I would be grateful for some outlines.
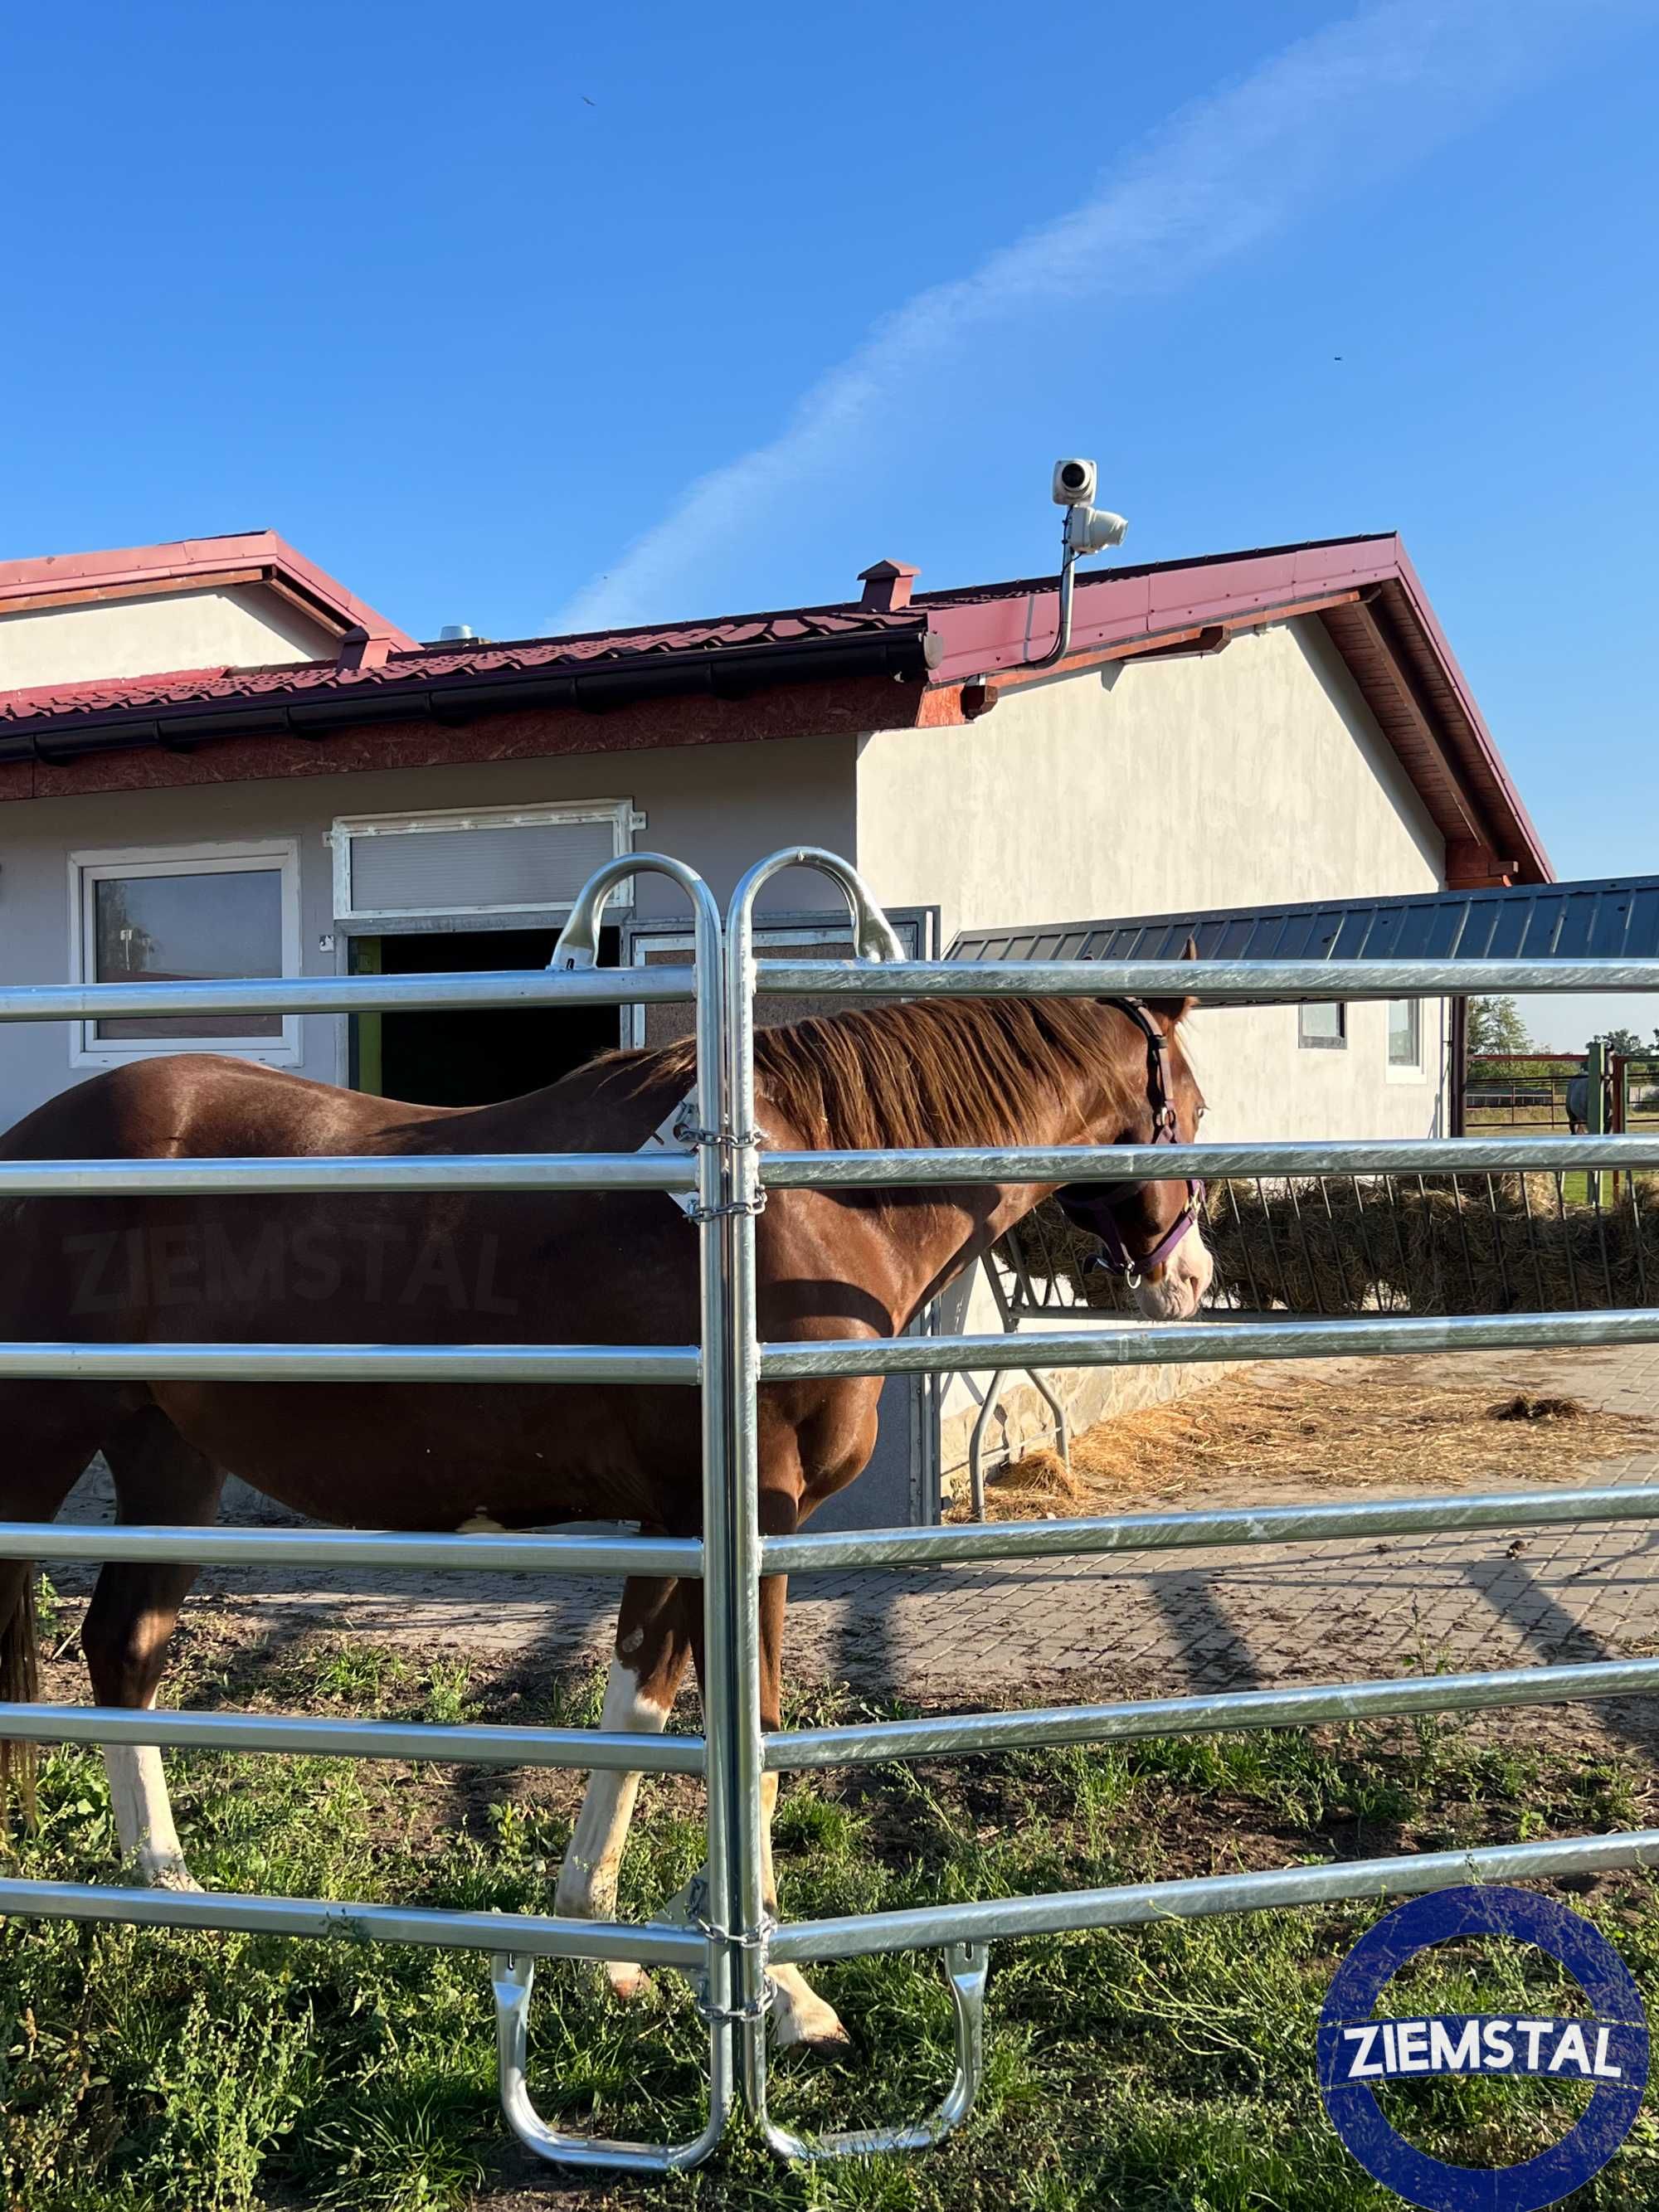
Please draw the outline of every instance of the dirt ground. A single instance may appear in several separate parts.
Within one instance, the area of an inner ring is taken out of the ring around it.
[[[1659,1443],[1659,1423],[1645,1416],[1606,1410],[1558,1389],[1508,1389],[1490,1380],[1449,1381],[1445,1360],[1356,1363],[1334,1390],[1326,1365],[1262,1364],[1189,1396],[1101,1422],[1073,1441],[1069,1471],[1053,1450],[1042,1449],[993,1473],[987,1484],[988,1516],[995,1520],[1231,1504],[1342,1495],[1499,1487],[1555,1471],[1565,1449],[1583,1470]],[[956,1504],[948,1518],[966,1519],[965,1505]]]

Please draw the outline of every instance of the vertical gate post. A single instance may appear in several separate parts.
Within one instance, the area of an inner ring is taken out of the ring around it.
[[[731,1621],[736,1646],[727,1710],[708,1716],[708,1735],[726,1740],[734,1795],[732,1913],[727,1922],[738,1984],[738,2072],[744,2099],[772,2150],[789,2160],[811,2160],[927,2148],[962,2122],[975,2102],[983,2070],[983,2008],[988,1953],[984,1944],[951,1942],[944,1948],[955,2022],[957,2066],[951,2086],[936,2111],[921,2124],[805,2138],[772,2123],[767,2109],[766,1949],[771,1929],[763,1886],[760,1790],[763,1759],[759,1692],[758,1393],[760,1363],[756,1288],[756,1219],[764,1206],[756,1110],[754,906],[760,890],[776,874],[791,866],[812,867],[838,884],[852,910],[857,956],[864,961],[902,960],[902,948],[868,889],[850,864],[822,848],[795,848],[775,854],[750,869],[734,891],[726,917],[725,1006],[732,1189],[727,1214],[732,1250],[728,1312],[732,1334],[732,1430]]]
[[[732,1666],[726,1709],[709,1715],[708,1735],[721,1739],[732,1792],[731,1931],[738,2038],[738,2073],[746,2104],[764,2126],[767,1984],[764,1953],[768,1932],[761,1829],[762,1737],[760,1706],[758,1467],[759,1346],[756,1283],[756,1222],[766,1202],[760,1179],[754,1049],[755,1006],[754,906],[759,892],[773,877],[791,866],[811,867],[830,877],[844,892],[854,916],[856,951],[861,958],[902,958],[900,943],[850,865],[821,848],[799,848],[780,852],[750,867],[732,894],[726,918],[724,1002],[730,1192],[726,1218],[730,1256],[726,1313],[730,1334],[731,1433],[729,1468],[732,1507],[727,1530]]]
[[[720,1571],[727,1582],[730,1670],[721,1708],[709,1711],[708,1735],[721,1742],[722,1764],[729,1786],[730,1892],[721,1918],[730,1937],[739,2079],[746,2104],[764,2126],[767,1989],[765,1959],[768,1923],[762,1843],[758,1482],[759,1346],[756,1280],[756,1219],[766,1203],[759,1173],[754,1049],[755,1006],[754,905],[765,884],[787,866],[804,866],[825,872],[842,888],[853,912],[860,957],[902,958],[899,942],[848,863],[817,848],[781,851],[750,867],[733,892],[726,917],[723,1002],[728,1192],[723,1218],[727,1256],[726,1302],[732,1416],[728,1443],[729,1511],[722,1534],[727,1550]]]
[[[725,993],[720,915],[711,890],[695,870],[665,856],[634,852],[599,868],[583,886],[554,949],[550,969],[568,970],[597,965],[599,925],[605,902],[622,881],[644,872],[661,873],[683,890],[692,908],[695,929],[696,1143],[701,1351],[706,1714],[704,1735],[708,1883],[714,1917],[705,1920],[704,2013],[708,2025],[708,2106],[706,2124],[696,2138],[666,2146],[582,2136],[550,2127],[535,2111],[526,2081],[528,2021],[534,1964],[508,1953],[497,1956],[494,1980],[498,2025],[498,2070],[503,2112],[518,2139],[550,2162],[579,2168],[659,2172],[689,2168],[706,2160],[725,2133],[735,2095],[730,1920],[723,1911],[732,1856],[726,1769],[730,1737],[720,1716],[729,1696],[730,1657],[726,1630],[732,1611],[726,1523],[730,1504],[731,1375],[727,1357],[729,1260],[724,1236],[729,1225],[726,1156]]]

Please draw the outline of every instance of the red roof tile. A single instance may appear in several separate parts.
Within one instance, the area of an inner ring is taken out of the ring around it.
[[[332,660],[244,668],[220,667],[0,693],[0,720],[18,722],[240,699],[276,701],[327,691],[385,690],[442,681],[541,671],[574,670],[629,659],[785,644],[847,635],[924,631],[926,622],[915,614],[883,615],[854,607],[786,611],[673,626],[488,644],[469,641],[395,650],[379,665],[349,670]]]

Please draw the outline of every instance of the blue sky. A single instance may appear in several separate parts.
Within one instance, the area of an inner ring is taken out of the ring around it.
[[[1056,453],[1093,453],[1137,559],[1391,526],[1401,528],[1563,875],[1659,869],[1650,659],[1654,571],[1657,0],[1397,0],[1361,8],[1196,0],[1158,12],[1102,6],[1030,20],[978,1],[808,9],[307,4],[271,11],[154,2],[10,15],[0,169],[10,216],[0,313],[0,556],[272,526],[418,635],[463,619],[495,635],[848,596],[857,569],[884,553],[920,562],[931,586],[1046,568],[1056,535],[1046,481]]]

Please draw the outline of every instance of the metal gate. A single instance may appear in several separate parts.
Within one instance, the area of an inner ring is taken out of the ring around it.
[[[443,1945],[493,1954],[502,2106],[529,2148],[562,2164],[659,2171],[696,2164],[715,2147],[739,2095],[777,2153],[793,2159],[925,2147],[966,2116],[980,2084],[988,1946],[995,1940],[1659,1862],[1659,1830],[952,1905],[773,1925],[763,1903],[760,1791],[768,1772],[1025,1747],[1584,1699],[1659,1690],[1657,1658],[762,1733],[757,1583],[763,1574],[1659,1518],[1659,1487],[1535,1490],[1514,1494],[767,1538],[757,1529],[758,1389],[787,1378],[993,1369],[1003,1337],[760,1343],[756,1293],[756,1220],[769,1188],[896,1186],[1659,1166],[1659,1136],[763,1153],[755,1121],[754,1008],[757,992],[825,999],[1099,994],[1101,970],[1087,963],[910,963],[854,869],[827,852],[793,848],[755,866],[735,891],[725,927],[702,879],[674,860],[635,854],[600,869],[580,894],[547,974],[0,991],[0,1021],[276,1010],[303,1012],[693,1000],[696,1010],[696,1125],[684,1152],[497,1158],[0,1164],[0,1196],[329,1190],[659,1190],[684,1198],[701,1245],[701,1344],[658,1346],[0,1346],[0,1376],[629,1382],[701,1389],[705,1470],[702,1541],[560,1535],[407,1535],[0,1525],[0,1555],[703,1577],[706,1635],[705,1727],[702,1737],[32,1705],[6,1709],[3,1732],[15,1737],[702,1774],[707,1782],[708,1861],[700,1911],[690,1925],[515,1917],[318,1900],[0,1881],[0,1913]],[[957,2074],[938,2111],[916,2124],[802,2140],[767,2115],[767,1967],[921,1948],[942,1951],[956,2012]],[[696,2139],[672,2145],[611,2142],[555,2131],[535,2113],[525,2081],[529,1998],[536,1958],[639,1960],[694,1976],[708,2029],[708,2120]],[[1021,1338],[1022,1356],[1046,1368],[1659,1341],[1659,1310],[1424,1319],[1395,1316],[1040,1332]],[[1659,989],[1659,961],[1386,961],[1345,965],[1346,998]],[[775,874],[804,866],[830,876],[853,911],[860,960],[754,960],[756,898]],[[600,912],[622,878],[665,874],[693,906],[696,965],[604,971],[596,965]],[[1330,995],[1326,963],[1207,961],[1199,973],[1207,1002]],[[1179,961],[1114,964],[1112,989],[1151,997],[1185,994],[1195,971]]]

